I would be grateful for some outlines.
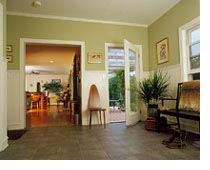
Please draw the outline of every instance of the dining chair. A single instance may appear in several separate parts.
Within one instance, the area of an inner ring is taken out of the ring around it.
[[[101,102],[98,90],[95,84],[94,84],[92,85],[91,85],[89,94],[89,98],[88,109],[90,113],[89,127],[91,128],[92,120],[92,114],[94,113],[98,113],[99,111],[100,118],[100,122],[102,126],[101,112],[103,112],[104,122],[104,128],[106,128],[106,110],[107,109],[103,108],[102,109]]]

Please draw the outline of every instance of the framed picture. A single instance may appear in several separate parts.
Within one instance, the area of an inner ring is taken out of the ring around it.
[[[6,58],[8,62],[12,62],[13,56],[11,55],[7,55]]]
[[[61,83],[61,79],[52,79],[52,83]]]
[[[164,38],[164,39],[156,43],[156,52],[157,60],[157,64],[161,64],[169,61],[169,51],[168,38]]]
[[[102,63],[102,53],[88,53],[88,63]]]
[[[6,48],[6,52],[12,52],[13,50],[12,45],[7,45]]]

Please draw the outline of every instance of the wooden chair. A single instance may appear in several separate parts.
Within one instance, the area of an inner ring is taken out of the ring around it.
[[[166,98],[162,98],[162,107],[159,108],[157,117],[158,119],[158,132],[160,132],[160,120],[161,114],[163,114],[176,117],[177,122],[176,123],[168,124],[168,126],[175,125],[177,125],[179,129],[180,127],[180,123],[179,119],[181,118],[188,119],[196,121],[199,121],[199,131],[200,129],[200,80],[195,80],[191,81],[179,83],[178,84],[177,93],[177,97],[176,99]],[[176,100],[176,104],[175,108],[170,108],[170,109],[164,106],[164,101],[166,100]]]
[[[48,96],[43,96],[43,106],[45,109],[48,105],[48,99],[49,101]]]
[[[90,116],[89,125],[91,129],[92,119],[92,115],[94,112],[97,113],[99,112],[100,116],[100,122],[102,126],[101,113],[102,111],[104,115],[103,114],[104,118],[104,126],[106,129],[106,109],[104,108],[102,108],[99,94],[98,90],[96,86],[97,85],[92,84],[94,85],[91,85],[90,89],[89,98],[88,108],[90,112]]]
[[[38,95],[32,94],[31,97],[30,101],[31,99],[31,109],[32,109],[34,108],[39,109],[40,96]]]

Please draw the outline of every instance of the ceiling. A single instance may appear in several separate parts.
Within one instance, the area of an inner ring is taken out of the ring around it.
[[[79,56],[80,54],[80,47],[78,46],[63,46],[57,45],[37,44],[27,44],[26,47],[26,51],[25,68],[26,74],[33,75],[62,75],[69,75],[71,69],[72,70],[73,68],[73,60],[75,56]]]
[[[41,3],[41,7],[33,7],[32,4],[35,0],[7,0],[7,13],[13,15],[20,15],[41,17],[45,17],[78,21],[96,22],[103,23],[107,23],[125,25],[144,26],[146,27],[151,24],[181,0],[37,0]],[[39,63],[36,63],[30,56],[30,61],[28,57],[26,64],[27,68],[26,69],[26,73],[51,74],[57,73],[58,74],[68,74],[69,72],[70,66],[69,62],[65,62],[69,59],[60,58],[46,59],[40,56],[36,56],[36,58]],[[57,61],[53,63],[53,64],[49,62],[50,60]],[[38,49],[42,51],[42,48]]]
[[[36,8],[31,5],[34,0],[7,0],[7,10],[9,14],[17,14],[21,15],[26,14],[32,14],[52,16],[75,20],[111,23],[126,24],[143,26],[147,26],[151,24],[161,16],[167,11],[179,2],[181,0],[39,0],[41,3],[41,7]]]

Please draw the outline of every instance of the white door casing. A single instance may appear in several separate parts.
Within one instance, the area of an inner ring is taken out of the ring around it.
[[[26,44],[29,43],[50,44],[69,45],[76,45],[81,46],[81,81],[83,87],[83,79],[85,62],[85,44],[84,42],[76,41],[53,40],[39,39],[35,39],[21,38],[20,41],[20,64],[19,77],[16,76],[11,76],[11,79],[13,77],[17,79],[11,81],[16,81],[19,84],[15,90],[19,92],[17,95],[17,99],[19,102],[20,103],[15,103],[14,99],[13,101],[11,95],[7,96],[11,99],[12,103],[9,103],[15,106],[18,105],[20,106],[15,107],[20,109],[15,112],[7,114],[12,115],[14,116],[9,116],[9,118],[8,122],[10,122],[9,126],[8,124],[8,129],[23,129],[26,127],[25,112],[26,114],[25,94],[25,58]],[[81,102],[82,112],[84,111],[83,97]],[[84,90],[84,87],[81,88],[82,97],[85,92]],[[15,123],[12,119],[12,117],[17,117],[16,121]],[[16,69],[15,74],[18,74],[18,70],[17,71]],[[14,74],[12,70],[11,71],[11,75]],[[9,77],[10,77],[10,75],[8,75]]]
[[[3,6],[1,2],[0,3],[0,151],[4,150],[8,145],[7,128],[7,62],[5,56],[4,58],[3,49],[3,30],[4,26],[3,17]]]
[[[107,81],[107,91],[108,93],[109,91],[109,87],[108,72],[108,48],[112,47],[123,48],[125,49],[125,45],[127,49],[129,49],[128,44],[132,44],[125,40],[125,42],[124,44],[116,43],[105,43],[105,66]],[[137,59],[138,61],[136,66],[138,69],[137,81],[142,79],[143,75],[143,68],[142,51],[142,46],[140,45],[133,45],[139,55],[138,55]],[[137,122],[140,118],[140,113],[139,115],[141,108],[138,102],[138,113],[134,114],[133,115],[133,116],[130,115],[128,110],[125,112],[127,113],[126,116],[127,121],[126,125],[130,125],[135,123],[133,122]],[[109,103],[109,93],[108,94],[107,92],[106,98],[107,98],[107,103]],[[109,109],[107,110],[108,114],[107,114],[109,117]],[[127,104],[130,108],[130,103],[128,103]],[[127,101],[129,101],[128,98]],[[127,65],[126,67],[128,67]]]

